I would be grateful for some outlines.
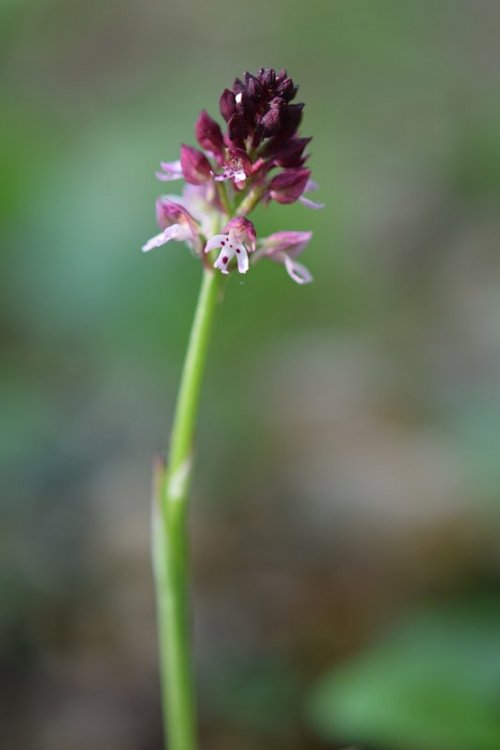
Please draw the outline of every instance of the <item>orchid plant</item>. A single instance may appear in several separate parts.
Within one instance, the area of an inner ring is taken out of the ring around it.
[[[206,353],[221,281],[233,272],[245,274],[254,263],[266,258],[283,265],[290,277],[299,285],[312,282],[309,270],[296,260],[311,240],[311,231],[280,231],[260,239],[249,216],[258,204],[273,201],[286,205],[298,201],[311,208],[323,207],[304,195],[317,187],[306,164],[306,148],[311,139],[298,136],[304,104],[294,103],[297,87],[286,71],[269,68],[236,79],[231,89],[225,89],[220,98],[220,112],[226,124],[226,131],[203,109],[196,122],[195,134],[201,150],[187,145],[181,145],[179,160],[162,163],[156,177],[163,182],[182,180],[186,183],[182,196],[162,195],[156,201],[156,219],[161,231],[145,243],[142,249],[147,252],[174,240],[184,242],[204,266],[202,283],[182,374],[171,434],[168,462],[155,461],[153,517],[153,559],[157,600],[163,711],[169,750],[193,750],[197,747],[189,617],[188,545],[186,525],[194,433]]]

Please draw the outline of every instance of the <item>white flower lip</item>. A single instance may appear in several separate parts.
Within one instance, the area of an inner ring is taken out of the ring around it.
[[[208,241],[205,247],[205,254],[217,248],[222,248],[214,264],[214,268],[219,269],[224,275],[229,273],[229,265],[232,259],[236,256],[238,271],[244,275],[249,269],[248,249],[241,240],[241,234],[236,230],[231,229],[225,234],[217,234]]]

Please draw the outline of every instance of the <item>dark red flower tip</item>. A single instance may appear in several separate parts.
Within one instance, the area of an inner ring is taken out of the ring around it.
[[[238,110],[243,116],[250,128],[253,125],[257,111],[257,104],[258,98],[249,94],[245,90],[239,94],[237,105]]]
[[[276,82],[276,74],[274,69],[270,68],[268,69],[261,69],[259,78],[264,86],[268,88],[273,88]]]
[[[283,138],[289,137],[295,134],[302,120],[302,113],[305,105],[302,103],[297,104],[289,104],[283,109],[283,113],[281,119],[281,127],[280,136]]]
[[[248,125],[242,113],[235,113],[230,119],[228,123],[228,134],[231,141],[237,144],[242,143],[248,134],[249,130]]]
[[[283,114],[286,103],[280,97],[276,97],[271,100],[269,108],[265,114],[261,119],[260,124],[263,130],[264,137],[270,137],[275,134],[281,129],[283,122]]]
[[[180,158],[182,171],[185,179],[189,184],[199,185],[208,181],[211,177],[212,169],[210,163],[203,153],[192,147],[182,144],[180,151]]]
[[[195,125],[195,134],[199,144],[205,150],[218,157],[223,156],[224,144],[224,138],[219,124],[204,110],[200,114]]]
[[[245,75],[245,80],[246,90],[250,97],[259,97],[262,92],[262,86],[258,79],[253,75],[248,72]]]
[[[298,90],[298,86],[295,86],[293,81],[291,78],[287,78],[278,86],[277,90],[279,94],[286,102],[290,102],[295,96]]]
[[[269,187],[269,197],[275,200],[279,203],[288,204],[295,202],[301,196],[310,177],[310,170],[306,168],[299,168],[295,169],[287,169],[274,177],[271,181]]]
[[[236,112],[236,106],[235,93],[229,89],[225,89],[222,94],[219,101],[220,111],[222,116],[227,123]]]

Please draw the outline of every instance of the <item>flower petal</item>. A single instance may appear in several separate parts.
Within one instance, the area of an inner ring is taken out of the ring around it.
[[[228,267],[231,260],[235,253],[234,248],[227,247],[222,249],[214,264],[214,268],[218,269],[224,274],[229,274]]]
[[[304,197],[304,194],[298,198],[298,200],[304,205],[310,208],[315,209],[319,209],[324,208],[325,204],[313,201],[311,199]],[[306,184],[304,189],[304,193],[310,192],[318,189],[318,185],[313,179],[309,179]]]
[[[264,238],[260,243],[260,248],[257,252],[257,257],[265,256],[271,259],[279,262],[283,262],[283,252],[292,258],[297,257],[305,248],[311,239],[312,235],[312,231],[281,231]]]
[[[288,255],[284,254],[283,262],[290,277],[297,283],[303,285],[312,282],[313,278],[309,271],[306,267],[289,257]]]
[[[235,249],[238,268],[239,273],[246,273],[249,269],[249,264],[248,255],[246,249],[243,244],[237,244]]]
[[[144,244],[142,248],[142,252],[146,252],[154,248],[162,246],[172,240],[182,241],[190,238],[191,234],[187,228],[179,224],[175,224],[168,227],[159,234],[153,237]]]
[[[314,209],[320,209],[324,208],[325,204],[313,201],[310,199],[303,196],[300,196],[298,199],[299,202],[305,206]]]
[[[232,179],[236,182],[241,183],[245,181],[247,177],[243,169],[234,170],[230,167],[225,167],[223,173],[218,175],[215,175],[214,178],[216,182],[220,182]]]
[[[160,164],[162,171],[156,172],[156,177],[161,181],[170,181],[174,180],[183,179],[183,174],[180,159],[172,162],[161,162]]]
[[[228,238],[227,234],[217,234],[210,238],[207,243],[203,252],[207,253],[214,249],[219,248],[227,242]]]

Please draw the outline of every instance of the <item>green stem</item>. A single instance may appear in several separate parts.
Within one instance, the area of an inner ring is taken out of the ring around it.
[[[256,206],[260,201],[262,197],[263,193],[263,189],[252,188],[242,201],[238,207],[237,211],[237,215],[244,216],[250,213]]]
[[[195,750],[197,743],[190,631],[187,520],[188,494],[195,426],[207,349],[217,300],[220,276],[209,269],[205,269],[183,369],[171,436],[168,468],[157,467],[155,482],[155,498],[153,518],[153,558],[158,614],[163,717],[169,750]]]
[[[219,193],[220,199],[225,212],[228,216],[232,214],[232,208],[225,183],[223,182],[218,182]]]

